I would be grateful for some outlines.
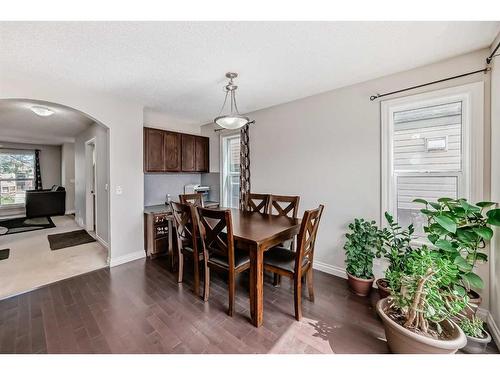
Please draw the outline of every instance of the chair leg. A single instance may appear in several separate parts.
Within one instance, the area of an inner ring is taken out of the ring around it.
[[[308,291],[309,293],[309,298],[311,302],[314,302],[314,297],[313,278],[313,271],[312,266],[307,272],[306,276],[307,280]]]
[[[205,264],[204,271],[204,296],[203,298],[205,302],[208,301],[210,292],[210,270]]]
[[[302,317],[301,295],[302,293],[302,282],[301,278],[296,275],[294,277],[294,297],[295,317],[296,321],[300,321]]]
[[[180,252],[179,251],[178,258],[178,283],[182,283],[183,279],[183,258],[183,254]]]
[[[194,270],[193,268],[194,276],[193,288],[195,296],[199,296],[200,294],[200,288],[199,283],[200,285],[199,268],[199,260],[197,255],[195,255],[194,259],[193,257]]]
[[[276,287],[280,286],[281,282],[281,275],[277,274],[279,273],[274,273],[274,276],[273,285]]]
[[[229,304],[228,315],[232,317],[233,316],[235,300],[235,276],[233,272],[229,272],[228,288],[229,290]]]

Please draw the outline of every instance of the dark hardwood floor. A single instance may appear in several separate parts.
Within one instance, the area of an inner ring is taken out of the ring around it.
[[[227,316],[227,288],[222,275],[213,275],[210,301],[206,303],[192,294],[189,273],[185,277],[185,284],[177,284],[175,275],[168,271],[166,259],[152,260],[139,260],[110,269],[104,269],[62,281],[25,294],[0,301],[0,353],[383,353],[387,352],[383,328],[372,306],[376,299],[376,293],[369,299],[358,297],[348,291],[344,280],[315,270],[315,285],[316,303],[310,303],[304,292],[303,305],[303,320],[297,323],[293,316],[293,291],[288,280],[283,279],[281,287],[272,287],[270,276],[266,276],[264,295],[264,325],[258,329],[249,323],[249,303],[247,290],[248,274],[238,277],[235,317]],[[489,351],[497,351],[493,345]]]

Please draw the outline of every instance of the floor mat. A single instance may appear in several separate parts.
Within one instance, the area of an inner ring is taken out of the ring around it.
[[[8,259],[10,251],[10,249],[1,249],[0,252],[0,260],[3,260]]]
[[[79,245],[97,241],[93,237],[88,234],[86,230],[77,230],[73,231],[64,233],[49,235],[47,236],[51,250],[56,250]]]
[[[50,217],[41,217],[39,218],[20,218],[5,220],[0,221],[0,235],[5,235],[30,231],[46,229],[56,227]]]

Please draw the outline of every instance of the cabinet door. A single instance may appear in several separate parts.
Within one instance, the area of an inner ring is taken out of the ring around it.
[[[208,151],[208,138],[202,137],[196,137],[195,144],[195,157],[196,171],[201,172],[208,172],[209,166],[208,160],[209,156]]]
[[[164,143],[165,165],[165,171],[172,172],[177,172],[181,170],[181,133],[166,132],[164,134]]]
[[[160,172],[164,171],[164,140],[163,131],[155,129],[144,128],[144,172]]]
[[[193,172],[196,170],[195,143],[195,139],[196,137],[192,135],[182,134],[182,171],[187,172]]]

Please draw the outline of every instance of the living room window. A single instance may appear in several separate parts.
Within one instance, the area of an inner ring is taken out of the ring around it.
[[[0,207],[6,207],[21,206],[25,204],[25,194],[26,190],[34,189],[35,185],[34,175],[35,165],[35,155],[34,151],[28,150],[14,150],[0,149]]]
[[[239,205],[240,170],[240,133],[222,137],[222,172],[222,202],[224,207],[232,207],[237,208]]]
[[[482,200],[483,158],[483,82],[381,102],[382,122],[382,215],[386,210],[393,215],[403,228],[414,223],[416,236],[424,237],[423,227],[426,223],[425,218],[419,211],[425,207],[412,201],[418,197],[433,202],[442,197],[463,198],[474,201]]]

